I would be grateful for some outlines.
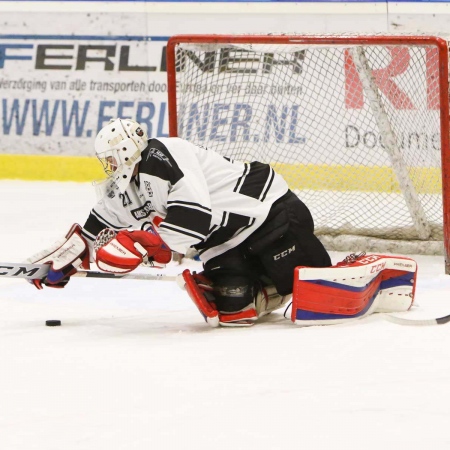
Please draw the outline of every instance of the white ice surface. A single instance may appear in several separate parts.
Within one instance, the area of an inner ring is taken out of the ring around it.
[[[199,450],[384,449],[450,449],[450,326],[407,327],[389,323],[376,316],[350,324],[325,327],[299,328],[277,312],[250,329],[209,329],[187,296],[174,282],[78,279],[73,278],[64,290],[46,289],[40,292],[22,280],[0,279],[0,450]],[[95,198],[90,184],[62,183],[33,183],[2,181],[0,185],[0,262],[19,262],[66,233],[73,221],[83,223]],[[426,318],[450,314],[450,277],[444,274],[442,257],[417,257],[419,268],[416,307],[404,317]],[[167,273],[178,273],[188,266],[199,268],[198,263],[168,266]],[[46,319],[61,319],[62,327],[51,328],[44,325]],[[332,253],[334,263],[345,255]]]

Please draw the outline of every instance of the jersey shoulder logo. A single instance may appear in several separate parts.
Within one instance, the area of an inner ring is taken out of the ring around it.
[[[161,161],[167,163],[171,168],[172,166],[172,164],[168,157],[159,149],[152,147],[151,147],[148,152],[147,159],[151,157],[153,157]]]

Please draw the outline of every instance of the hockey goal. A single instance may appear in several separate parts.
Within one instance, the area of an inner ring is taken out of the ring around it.
[[[167,46],[170,134],[211,148],[226,156],[247,161],[258,160],[269,163],[286,178],[291,188],[311,209],[318,235],[329,250],[387,251],[400,253],[445,254],[446,272],[450,272],[449,222],[447,216],[450,211],[449,184],[449,119],[448,44],[445,39],[431,36],[396,36],[184,35],[171,37]]]

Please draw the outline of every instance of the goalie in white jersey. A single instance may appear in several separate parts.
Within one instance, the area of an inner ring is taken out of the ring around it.
[[[179,138],[165,138],[149,139],[139,124],[131,119],[117,119],[112,121],[99,132],[95,142],[95,150],[109,178],[104,184],[104,197],[93,207],[81,232],[72,230],[72,234],[81,235],[91,259],[95,258],[100,269],[116,273],[130,271],[142,263],[142,255],[135,248],[135,242],[139,243],[151,259],[166,264],[170,258],[170,251],[186,254],[191,247],[197,250],[204,265],[203,275],[212,282],[213,305],[220,314],[222,324],[249,325],[262,313],[256,309],[256,300],[265,287],[266,297],[276,298],[274,305],[279,307],[286,302],[292,292],[294,268],[299,265],[322,267],[331,265],[330,257],[314,233],[313,219],[308,209],[289,189],[284,179],[267,164],[235,161]],[[94,241],[105,228],[115,230],[118,234],[98,251],[94,251]],[[66,270],[63,278],[50,274],[43,283],[50,285],[65,285],[71,272]],[[158,232],[128,230],[146,230],[156,224]],[[78,260],[87,260],[84,253]]]
[[[139,266],[145,257],[160,263],[170,262],[172,252],[186,254],[191,247],[197,250],[204,265],[202,274],[182,273],[185,287],[207,322],[213,326],[249,326],[262,316],[282,306],[290,299],[293,289],[294,270],[297,266],[320,267],[332,266],[329,255],[314,233],[313,219],[307,207],[289,189],[284,179],[268,165],[255,161],[249,163],[231,160],[205,148],[178,138],[149,139],[139,124],[131,119],[115,119],[99,132],[95,142],[95,150],[109,178],[103,184],[104,195],[91,211],[83,228],[75,225],[63,241],[33,257],[28,261],[52,263],[52,268],[45,280],[33,280],[36,286],[64,287],[78,266],[87,267],[93,259],[101,270],[117,273],[129,272]]]

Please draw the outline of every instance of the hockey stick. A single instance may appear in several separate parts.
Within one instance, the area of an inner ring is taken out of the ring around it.
[[[11,263],[0,263],[0,277],[24,278],[29,280],[36,279],[43,279],[47,274],[50,267],[48,264],[33,264]],[[117,274],[95,271],[88,271],[80,270],[71,276],[78,277],[116,279],[128,279],[154,281],[176,281],[176,276],[160,274],[149,274],[135,273]],[[450,322],[450,314],[442,317],[429,319],[410,319],[402,318],[388,314],[381,314],[383,319],[399,325],[414,326],[420,326],[441,325]]]
[[[0,277],[24,278],[29,280],[36,279],[44,279],[50,268],[49,264],[0,263]],[[77,277],[95,278],[124,279],[145,280],[156,281],[154,280],[165,281],[175,281],[177,277],[161,274],[147,274],[135,273],[117,274],[95,271],[86,271],[80,270],[72,276]]]
[[[79,270],[72,276],[76,277],[99,278],[120,279],[147,280],[154,281],[158,280],[161,281],[176,281],[177,276],[173,276],[161,274],[147,274],[135,273],[117,274],[95,271],[83,271]]]
[[[443,316],[438,318],[426,319],[408,319],[390,315],[386,314],[387,315],[383,315],[383,318],[388,321],[399,325],[416,326],[420,326],[441,325],[450,322],[450,315]]]

